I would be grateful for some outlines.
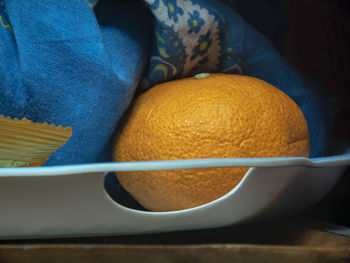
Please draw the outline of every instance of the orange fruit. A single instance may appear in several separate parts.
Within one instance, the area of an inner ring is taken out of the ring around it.
[[[119,162],[211,158],[277,157],[298,156],[309,156],[309,135],[306,121],[302,112],[293,100],[277,88],[260,79],[240,75],[203,73],[192,77],[163,83],[153,87],[135,99],[120,125],[115,138],[113,156],[114,160]],[[154,171],[120,172],[117,176],[121,184],[141,205],[152,211],[170,211],[190,208],[210,202],[226,194],[238,184],[249,168],[224,168]]]

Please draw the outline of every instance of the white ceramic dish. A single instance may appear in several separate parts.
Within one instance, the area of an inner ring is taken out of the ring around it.
[[[306,158],[280,158],[226,159],[194,160],[127,163],[110,163],[64,166],[29,168],[0,168],[0,239],[59,237],[67,237],[133,234],[209,228],[290,215],[307,208],[316,203],[328,193],[342,175],[344,170],[350,163],[350,148],[343,143],[338,145],[337,152],[327,157],[310,159]],[[141,211],[127,208],[113,201],[106,192],[104,186],[104,177],[108,172],[115,171],[198,168],[213,167],[232,167],[239,166],[251,167],[241,182],[230,192],[224,196],[210,203],[191,209],[172,212],[153,212]]]

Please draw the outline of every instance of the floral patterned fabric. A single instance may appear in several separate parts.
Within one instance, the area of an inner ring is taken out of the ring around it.
[[[146,88],[162,81],[183,77],[190,76],[200,72],[212,72],[214,71],[237,74],[241,74],[245,73],[239,54],[234,54],[235,49],[226,28],[227,22],[223,13],[216,8],[218,4],[200,1],[156,0],[146,0],[155,17],[154,38],[154,45],[149,68],[146,76],[141,84],[141,88]]]

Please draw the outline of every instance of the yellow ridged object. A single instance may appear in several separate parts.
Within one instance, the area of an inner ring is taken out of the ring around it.
[[[20,167],[41,166],[50,156],[54,152],[61,147],[68,141],[72,134],[72,131],[71,127],[64,127],[61,125],[34,122],[25,118],[19,119],[4,116],[0,114],[0,167]]]

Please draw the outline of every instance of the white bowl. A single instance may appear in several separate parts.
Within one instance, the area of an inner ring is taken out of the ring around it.
[[[0,239],[63,237],[72,237],[150,233],[181,230],[189,230],[210,228],[291,215],[299,212],[318,202],[332,189],[350,163],[350,147],[343,147],[350,144],[340,143],[336,148],[337,152],[330,156],[319,158],[286,158],[216,159],[121,163],[107,163],[45,167],[21,168],[0,168]],[[235,167],[237,166],[252,167],[237,186],[226,195],[210,203],[190,209],[171,212],[148,212],[127,208],[113,201],[104,188],[104,177],[108,172],[117,171],[203,168],[210,167]]]

